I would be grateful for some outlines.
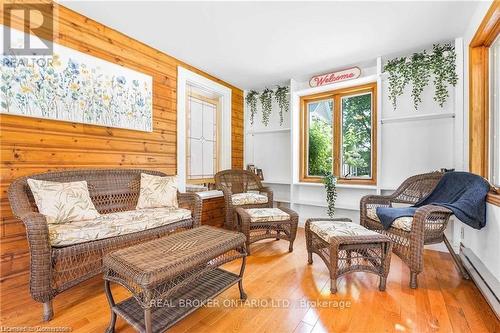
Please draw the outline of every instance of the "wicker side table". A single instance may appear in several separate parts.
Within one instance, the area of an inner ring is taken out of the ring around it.
[[[392,244],[390,238],[386,236],[367,229],[357,224],[346,218],[318,218],[307,220],[305,226],[306,243],[308,254],[308,263],[313,264],[312,253],[316,253],[325,263],[330,273],[331,286],[330,287],[332,293],[336,293],[337,289],[337,278],[348,273],[361,271],[373,273],[380,277],[379,290],[383,291],[386,287],[386,279],[389,271],[392,248]]]
[[[240,233],[207,226],[201,226],[185,231],[110,253],[104,259],[105,274],[104,275],[106,296],[111,309],[111,320],[106,332],[114,332],[117,315],[121,316],[138,331],[148,333],[164,331],[205,303],[209,299],[219,294],[238,282],[241,299],[247,299],[243,289],[242,282],[246,259],[245,244],[245,236]],[[131,292],[131,297],[117,304],[114,300],[110,288],[110,282],[119,283]],[[219,266],[242,257],[240,273],[236,274],[223,270]]]

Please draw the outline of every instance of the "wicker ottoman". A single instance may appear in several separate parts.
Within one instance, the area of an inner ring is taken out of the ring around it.
[[[325,263],[329,269],[331,282],[331,293],[337,292],[337,278],[348,273],[360,271],[369,272],[376,274],[380,276],[379,290],[385,290],[386,284],[386,279],[389,271],[392,246],[391,240],[386,236],[373,231],[369,230],[358,224],[352,223],[351,219],[343,218],[318,218],[307,220],[305,226],[306,243],[308,254],[308,263],[312,265],[312,253],[316,253]]]
[[[283,208],[252,208],[248,209],[242,208],[237,208],[236,211],[237,216],[238,230],[246,235],[246,246],[247,254],[250,254],[250,244],[260,240],[270,238],[278,240],[282,239],[290,241],[289,252],[293,252],[293,243],[296,237],[298,221],[298,217],[297,213],[290,209],[282,207]]]

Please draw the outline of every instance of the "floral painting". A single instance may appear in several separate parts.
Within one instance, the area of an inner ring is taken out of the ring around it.
[[[55,43],[53,56],[38,56],[22,57],[13,55],[2,56],[1,69],[0,95],[1,113],[66,121],[146,131],[152,131],[152,77],[144,74],[59,45]]]

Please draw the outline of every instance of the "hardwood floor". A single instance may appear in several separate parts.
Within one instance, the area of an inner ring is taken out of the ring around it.
[[[232,287],[217,298],[218,306],[206,307],[198,310],[174,326],[169,332],[394,332],[500,332],[500,323],[472,281],[463,281],[455,269],[450,254],[433,251],[425,251],[425,270],[419,277],[419,289],[413,290],[408,287],[408,268],[394,255],[385,293],[378,291],[378,277],[369,274],[356,273],[340,279],[336,296],[330,294],[328,272],[322,261],[316,255],[312,266],[307,265],[303,228],[299,230],[294,252],[287,253],[288,243],[284,241],[265,241],[252,245],[252,255],[248,258],[244,281],[244,286],[249,298],[244,305],[238,301],[239,294],[237,286]],[[30,299],[27,285],[14,280],[8,280],[1,285],[1,332],[5,327],[26,326],[70,327],[73,332],[103,332],[108,325],[109,311],[103,289],[102,277],[98,276],[56,297],[54,302],[55,317],[48,325],[41,322],[41,305]],[[135,332],[132,328],[122,320],[118,319],[115,332]],[[119,300],[129,296],[123,288],[114,285],[113,292]],[[237,272],[238,262],[225,267],[230,270]],[[320,302],[329,303],[329,307],[321,306]]]

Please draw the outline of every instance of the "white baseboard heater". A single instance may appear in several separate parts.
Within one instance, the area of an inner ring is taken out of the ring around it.
[[[495,278],[487,268],[475,254],[468,248],[461,245],[460,251],[459,255],[463,264],[469,273],[475,283],[499,319],[500,319],[500,284],[499,280]]]

